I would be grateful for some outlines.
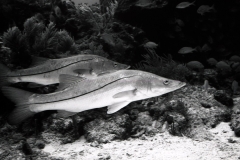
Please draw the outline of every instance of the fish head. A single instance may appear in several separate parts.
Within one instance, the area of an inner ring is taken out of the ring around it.
[[[130,68],[130,66],[125,64],[120,63],[113,61],[110,60],[102,57],[98,58],[97,57],[91,65],[94,73],[99,74],[97,75],[101,74],[114,72],[116,71]]]
[[[157,76],[153,75],[155,76],[151,76],[146,79],[145,78],[145,83],[140,84],[142,89],[139,89],[140,91],[149,97],[153,97],[162,95],[166,93],[171,92],[180,88],[186,85],[186,83],[185,82],[177,81],[179,80],[174,80],[162,77],[155,75]]]

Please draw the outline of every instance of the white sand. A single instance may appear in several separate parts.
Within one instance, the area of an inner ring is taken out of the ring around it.
[[[173,136],[166,132],[161,134],[158,134],[153,137],[148,137],[144,140],[131,138],[127,140],[123,141],[115,141],[106,144],[102,144],[97,147],[91,147],[91,143],[87,143],[83,137],[73,143],[62,145],[53,137],[49,139],[49,134],[44,132],[43,136],[47,138],[51,143],[46,145],[46,146],[43,150],[43,152],[49,153],[51,157],[59,157],[67,159],[76,160],[97,160],[102,158],[116,160],[120,159],[127,160],[195,160],[236,160],[240,159],[240,138],[235,137],[229,126],[229,123],[222,123],[210,131],[216,137],[210,141],[195,141],[189,138],[185,137],[179,137]],[[235,143],[229,143],[228,140],[230,138],[236,141]]]

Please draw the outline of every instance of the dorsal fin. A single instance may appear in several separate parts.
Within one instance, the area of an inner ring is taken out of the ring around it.
[[[60,91],[72,86],[81,81],[85,80],[85,78],[71,75],[65,74],[61,74],[59,77],[59,85],[57,90],[55,91]]]
[[[31,67],[33,67],[44,63],[49,60],[48,58],[33,56],[31,56],[32,60]]]

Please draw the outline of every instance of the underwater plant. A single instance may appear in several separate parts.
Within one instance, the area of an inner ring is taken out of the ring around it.
[[[118,5],[118,2],[116,1],[112,1],[108,4],[110,5],[104,9],[106,9],[106,12],[101,13],[103,6],[99,6],[95,5],[93,6],[89,6],[85,4],[81,4],[76,7],[76,10],[72,10],[73,12],[73,18],[77,19],[80,23],[86,25],[91,26],[91,29],[95,32],[99,33],[103,33],[105,29],[107,29],[109,25],[113,22],[116,9]]]
[[[188,68],[185,65],[181,64],[178,63],[173,60],[171,55],[170,54],[166,56],[166,55],[161,57],[157,55],[157,54],[154,49],[148,49],[144,48],[147,52],[147,54],[143,55],[144,60],[135,65],[137,69],[138,69],[147,71],[161,76],[173,79],[177,79],[183,81],[185,81],[185,76],[189,74],[190,72]]]
[[[13,27],[9,29],[4,33],[2,38],[3,44],[6,47],[10,48],[13,52],[14,54],[19,56],[24,55],[34,55],[46,57],[51,58],[57,57],[60,53],[60,55],[63,54],[69,55],[78,53],[78,46],[68,32],[64,30],[58,30],[55,26],[55,24],[51,22],[46,26],[34,16],[26,20],[23,26],[24,26],[24,28],[22,32],[18,27]]]

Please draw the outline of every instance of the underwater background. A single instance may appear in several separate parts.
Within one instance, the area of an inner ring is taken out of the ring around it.
[[[0,0],[0,63],[13,71],[27,69],[33,67],[34,60],[33,56],[41,57],[47,59],[59,59],[79,55],[97,55],[119,63],[131,66],[130,69],[145,71],[163,77],[187,83],[187,85],[175,91],[159,96],[131,103],[114,114],[107,114],[107,107],[80,112],[73,117],[61,118],[56,118],[56,111],[45,111],[37,114],[18,125],[9,125],[8,116],[17,106],[1,92],[0,97],[1,102],[0,113],[0,159],[84,159],[160,159],[204,159],[240,159],[240,89],[240,0],[197,0],[193,1],[175,0],[84,0]],[[38,94],[49,94],[57,91],[59,84],[32,87],[28,82],[21,82],[7,85]],[[2,83],[6,76],[2,74],[4,70],[0,67],[0,83],[2,88]]]

